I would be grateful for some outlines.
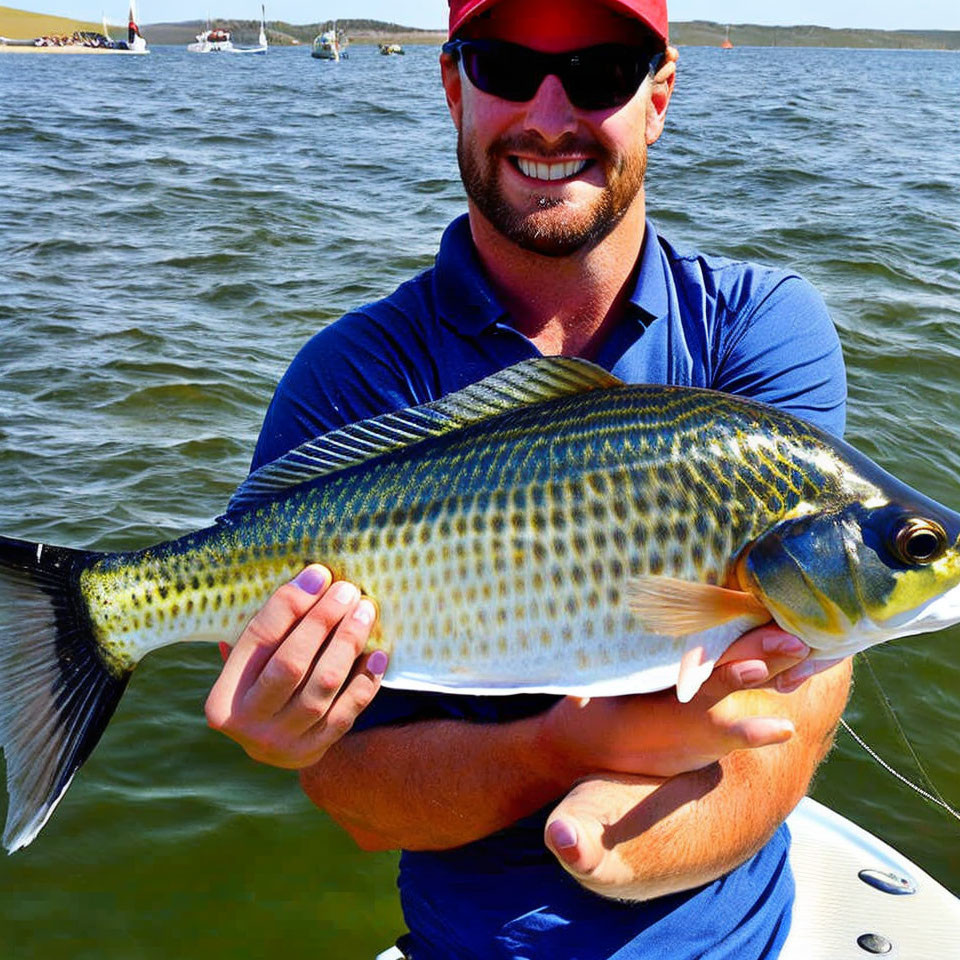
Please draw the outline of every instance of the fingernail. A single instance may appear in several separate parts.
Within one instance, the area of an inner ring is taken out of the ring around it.
[[[811,661],[807,660],[800,664],[779,675],[777,679],[777,687],[782,692],[791,692],[798,687],[815,672],[815,664]]]
[[[359,591],[354,585],[345,581],[340,581],[335,586],[332,593],[333,599],[340,603],[347,604],[351,603],[357,596]]]
[[[762,663],[746,662],[732,668],[732,671],[741,685],[747,687],[764,682],[768,678],[769,674],[766,666]]]
[[[376,610],[372,602],[367,599],[361,599],[354,611],[352,617],[364,625],[368,625],[372,624],[376,616]]]
[[[367,662],[367,668],[370,673],[378,677],[384,674],[388,664],[388,656],[383,650],[377,650],[371,654]]]
[[[774,633],[763,638],[762,645],[764,652],[770,653],[777,652],[791,656],[804,656],[809,649],[805,643],[796,636],[779,633]]]
[[[568,849],[577,845],[577,834],[575,828],[563,820],[555,820],[547,828],[548,837],[551,843],[556,849],[561,850]]]
[[[313,567],[308,567],[299,573],[294,580],[293,583],[301,589],[310,594],[316,595],[322,591],[328,582],[326,572],[319,568]]]

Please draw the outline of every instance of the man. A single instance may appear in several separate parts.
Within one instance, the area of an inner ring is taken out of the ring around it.
[[[802,795],[827,746],[848,692],[848,662],[811,678],[804,645],[771,626],[743,636],[692,704],[679,705],[674,692],[582,702],[551,697],[457,697],[382,691],[367,709],[386,664],[381,654],[354,663],[374,617],[357,589],[311,567],[305,584],[281,589],[240,639],[208,701],[208,720],[266,763],[299,768],[303,789],[366,849],[403,848],[399,886],[410,934],[403,946],[414,959],[522,958],[775,957],[787,933],[792,889],[783,819]],[[690,384],[737,392],[776,404],[840,433],[844,423],[845,383],[838,341],[820,298],[796,276],[673,250],[645,219],[644,176],[647,150],[662,132],[676,72],[664,0],[451,0],[450,36],[440,64],[470,210],[444,234],[435,267],[381,301],[348,315],[315,336],[291,365],[270,405],[254,459],[257,467],[314,435],[351,421],[434,399],[512,363],[544,353],[586,357],[630,381]]]

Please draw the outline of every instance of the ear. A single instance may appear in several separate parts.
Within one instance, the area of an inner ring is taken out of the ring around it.
[[[462,80],[458,59],[448,54],[441,54],[440,60],[441,76],[451,117],[458,131],[460,130],[462,113]]]
[[[645,131],[646,142],[648,146],[656,142],[664,129],[667,108],[674,88],[679,53],[675,47],[667,46],[664,60],[652,81],[652,90],[648,101]]]

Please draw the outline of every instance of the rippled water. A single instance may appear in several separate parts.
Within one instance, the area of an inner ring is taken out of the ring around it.
[[[188,531],[215,516],[245,472],[262,413],[284,365],[308,335],[355,304],[378,297],[430,263],[444,225],[464,208],[434,50],[414,47],[401,59],[359,47],[340,65],[312,61],[305,49],[272,50],[266,58],[203,58],[160,47],[149,58],[0,57],[0,528],[5,534],[113,550]],[[685,49],[667,133],[651,158],[648,192],[653,219],[676,244],[796,268],[820,287],[840,329],[850,373],[849,439],[929,495],[959,506],[960,193],[958,189],[960,56],[924,52]],[[202,702],[218,668],[215,650],[165,650],[150,657],[139,670],[106,736],[39,839],[28,851],[0,863],[0,953],[6,958],[256,957],[287,950],[337,957],[370,956],[400,932],[391,855],[361,855],[300,796],[292,775],[255,766],[203,723]],[[959,630],[882,647],[861,664],[847,719],[907,775],[926,782],[896,726],[899,722],[937,789],[960,805]],[[816,795],[908,853],[954,890],[960,890],[959,825],[902,787],[841,733],[837,749],[817,780]]]

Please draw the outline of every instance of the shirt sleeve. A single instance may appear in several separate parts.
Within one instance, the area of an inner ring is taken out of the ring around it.
[[[777,275],[763,289],[750,291],[746,301],[726,304],[727,322],[719,326],[724,333],[717,370],[716,389],[756,399],[784,409],[840,437],[844,432],[847,394],[845,369],[839,339],[823,299],[812,285],[795,275]]]

